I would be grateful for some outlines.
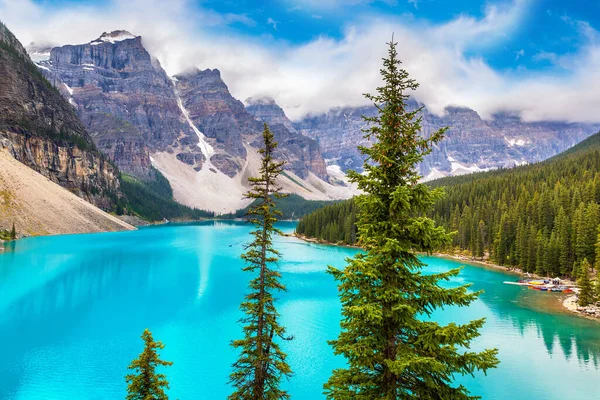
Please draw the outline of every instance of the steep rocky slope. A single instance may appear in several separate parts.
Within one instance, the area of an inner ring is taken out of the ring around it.
[[[246,100],[246,109],[257,119],[268,124],[273,132],[276,140],[284,151],[279,153],[280,158],[286,161],[292,170],[303,179],[307,177],[310,170],[320,178],[325,180],[329,179],[325,162],[321,154],[317,141],[306,136],[299,134],[285,114],[284,110],[279,106],[275,102],[272,98],[264,97],[262,98],[250,98]]]
[[[107,209],[112,208],[119,194],[119,183],[116,170],[97,150],[92,139],[77,117],[74,111],[55,88],[46,80],[29,58],[20,43],[4,25],[0,24],[0,96],[0,138],[2,145],[19,161],[79,196],[100,207]]]
[[[125,31],[114,31],[86,44],[57,47],[48,52],[44,49],[32,49],[41,70],[55,85],[70,102],[100,148],[124,171],[143,179],[151,179],[150,165],[157,167],[170,182],[176,200],[186,205],[219,212],[232,211],[247,204],[243,195],[246,189],[247,177],[256,173],[253,155],[260,145],[260,134],[263,128],[262,119],[251,114],[242,103],[231,95],[218,70],[192,70],[169,78],[158,62],[147,52],[140,37]],[[327,170],[316,141],[300,134],[289,123],[272,126],[280,145],[277,156],[287,162],[283,185],[291,191],[311,198],[326,199],[346,197],[351,194],[348,187],[337,188],[329,182]]]
[[[133,227],[106,213],[26,166],[12,157],[6,148],[0,147],[0,229],[11,229],[13,222],[19,235],[39,235],[77,233],[124,230],[134,229]]]
[[[483,170],[509,167],[544,160],[574,145],[598,130],[599,125],[555,122],[523,122],[519,117],[503,114],[499,114],[489,121],[484,120],[473,110],[463,107],[448,107],[444,116],[440,117],[423,110],[423,133],[426,135],[444,126],[450,127],[444,139],[424,161],[420,166],[422,175],[430,179],[451,175],[458,175]],[[330,164],[338,165],[344,170],[351,168],[361,170],[362,157],[356,148],[358,144],[369,145],[361,130],[366,126],[361,116],[373,116],[376,112],[375,107],[359,107],[334,109],[325,114],[307,117],[293,124],[296,129],[307,136],[318,139],[323,155]],[[419,106],[414,102],[410,102],[412,109]]]
[[[172,83],[158,61],[152,58],[143,46],[141,38],[124,31],[115,31],[102,34],[99,38],[86,44],[57,47],[52,49],[47,60],[39,63],[42,69],[69,100],[93,136],[99,148],[108,155],[125,172],[143,177],[149,173],[151,151],[168,151],[188,160],[193,159],[193,166],[200,168],[203,157],[197,146],[198,139],[186,122],[179,107]]]

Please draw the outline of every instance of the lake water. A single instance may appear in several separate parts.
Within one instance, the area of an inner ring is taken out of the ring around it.
[[[165,371],[171,384],[169,394],[172,399],[224,399],[231,391],[226,382],[236,355],[229,345],[230,340],[241,337],[238,306],[244,295],[249,276],[241,271],[243,264],[239,256],[249,238],[249,226],[241,223],[208,222],[194,225],[170,225],[129,232],[30,238],[9,245],[0,257],[0,399],[123,399],[125,394],[127,366],[142,350],[141,332],[149,327],[156,339],[165,342],[162,358],[175,363]],[[485,375],[457,378],[475,394],[487,399],[597,399],[600,395],[600,372],[597,365],[600,352],[600,323],[541,309],[538,303],[554,295],[501,284],[516,277],[492,270],[466,265],[457,281],[474,283],[473,289],[486,291],[470,308],[450,308],[436,313],[434,318],[442,322],[463,322],[485,316],[488,321],[473,348],[498,347],[501,366]],[[306,243],[290,237],[281,237],[275,242],[284,257],[280,265],[288,292],[280,296],[279,306],[284,324],[295,339],[284,346],[295,375],[286,385],[294,399],[310,400],[322,398],[322,386],[333,368],[343,365],[343,359],[334,357],[326,341],[336,338],[339,328],[339,305],[335,283],[325,271],[327,264],[339,267],[357,250]],[[455,261],[425,257],[431,271],[439,271],[459,266]],[[294,224],[282,223],[283,230],[292,231]]]

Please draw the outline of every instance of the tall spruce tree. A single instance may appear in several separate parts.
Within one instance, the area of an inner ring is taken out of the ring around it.
[[[160,366],[171,366],[172,362],[163,361],[159,357],[157,350],[163,349],[164,345],[159,341],[154,341],[152,333],[146,328],[141,336],[144,341],[145,345],[143,352],[134,360],[128,368],[134,371],[134,373],[126,375],[126,380],[128,384],[126,400],[164,400],[168,398],[163,389],[169,389],[169,384],[164,374],[156,373],[156,368]]]
[[[10,231],[10,236],[11,240],[16,240],[17,236],[15,227],[15,223],[13,221],[11,232]]]
[[[597,231],[598,229],[597,239],[595,247],[595,253],[596,257],[595,264],[595,268],[598,273],[599,277],[600,275],[600,226],[599,224]]]
[[[241,349],[239,357],[233,365],[233,371],[229,378],[236,391],[228,397],[232,399],[289,399],[288,393],[280,388],[281,378],[291,376],[291,370],[286,361],[286,355],[280,348],[277,339],[288,340],[292,338],[286,337],[285,328],[279,324],[279,315],[275,306],[275,292],[285,291],[285,286],[280,282],[281,274],[271,266],[276,263],[280,254],[273,246],[272,236],[281,233],[274,225],[280,213],[276,208],[274,197],[284,197],[275,181],[282,171],[284,162],[276,162],[272,156],[277,144],[271,131],[265,123],[263,133],[264,147],[259,151],[262,156],[260,176],[249,178],[251,188],[246,194],[247,198],[255,200],[255,205],[251,207],[247,214],[256,228],[251,234],[255,237],[242,257],[248,264],[243,270],[256,275],[249,283],[250,292],[239,308],[246,314],[240,321],[244,326],[244,339],[232,341],[232,346]]]
[[[392,38],[381,72],[384,83],[374,95],[365,95],[378,109],[378,116],[364,119],[371,125],[364,136],[372,141],[372,147],[359,147],[366,158],[364,175],[351,170],[349,176],[364,193],[356,198],[359,211],[358,225],[359,243],[365,251],[348,260],[348,265],[342,270],[330,267],[330,271],[338,282],[342,307],[341,332],[337,340],[331,342],[336,355],[344,355],[348,367],[334,370],[324,387],[326,396],[330,399],[471,399],[465,386],[452,384],[455,374],[470,374],[477,370],[485,371],[497,365],[496,350],[485,350],[479,353],[466,350],[484,323],[484,318],[461,325],[453,323],[443,326],[426,318],[435,310],[449,305],[468,306],[480,293],[469,293],[468,285],[445,289],[439,284],[459,274],[458,269],[442,273],[424,274],[424,264],[417,256],[416,251],[429,252],[450,242],[451,236],[424,215],[443,194],[441,190],[432,190],[420,182],[416,166],[443,136],[445,129],[433,133],[427,138],[421,137],[421,109],[410,111],[407,106],[408,92],[418,86],[400,66],[395,43]]]
[[[590,264],[587,259],[584,259],[581,264],[579,274],[580,272],[580,277],[577,283],[580,290],[578,296],[578,304],[581,306],[586,306],[594,302],[595,293],[589,275]]]
[[[483,220],[480,220],[477,229],[477,235],[476,246],[475,257],[482,259],[484,257],[485,253],[485,224]]]

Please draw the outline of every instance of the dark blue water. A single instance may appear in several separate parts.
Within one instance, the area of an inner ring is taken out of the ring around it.
[[[243,224],[211,222],[197,225],[175,225],[143,229],[132,232],[29,238],[10,245],[0,257],[0,399],[124,399],[126,384],[124,379],[129,363],[142,349],[141,332],[148,327],[166,346],[161,355],[175,365],[165,370],[171,384],[170,397],[174,399],[224,399],[231,391],[226,382],[235,354],[229,344],[232,339],[241,337],[238,306],[245,293],[248,276],[241,271],[242,263],[239,256],[249,238],[249,226]],[[500,272],[467,265],[456,282],[473,282],[475,290],[484,289],[486,293],[468,309],[450,308],[435,314],[436,320],[461,322],[487,316],[487,323],[473,348],[498,347],[502,365],[485,376],[459,378],[473,393],[487,399],[597,399],[600,395],[600,373],[597,366],[600,349],[600,324],[573,316],[545,311],[538,304],[553,295],[501,284],[504,280],[516,278]],[[343,359],[335,358],[326,342],[338,334],[339,306],[335,282],[325,271],[327,264],[339,267],[357,250],[306,243],[293,238],[281,237],[275,243],[284,256],[280,266],[289,291],[280,296],[279,306],[284,324],[295,339],[284,346],[295,375],[286,385],[294,399],[309,400],[322,398],[322,386],[333,368],[343,365]],[[426,257],[430,270],[439,271],[459,266],[455,261]],[[292,231],[294,225],[283,223],[284,230]]]

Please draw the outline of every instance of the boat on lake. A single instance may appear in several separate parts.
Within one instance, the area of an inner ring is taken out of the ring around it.
[[[525,286],[533,290],[552,292],[556,292],[569,293],[573,292],[573,286],[571,285],[562,284],[559,278],[553,279],[531,279],[519,280],[518,282],[506,281],[503,283],[508,284],[521,286]]]

